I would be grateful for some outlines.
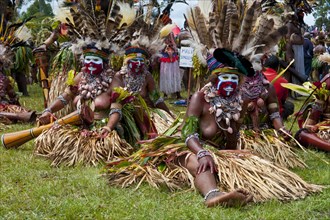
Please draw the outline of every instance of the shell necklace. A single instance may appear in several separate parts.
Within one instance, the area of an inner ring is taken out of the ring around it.
[[[98,75],[94,75],[84,72],[83,73],[82,79],[79,85],[79,86],[78,90],[80,95],[84,100],[88,100],[90,99],[94,100],[96,97],[102,93],[107,91],[112,81],[112,76],[108,71],[104,71]]]
[[[217,91],[215,87],[210,83],[209,83],[203,87],[205,101],[211,104],[210,105],[209,111],[212,115],[214,112],[216,122],[219,128],[230,133],[230,134],[233,133],[233,129],[230,126],[230,122],[233,118],[234,121],[238,121],[240,117],[240,111],[242,110],[242,106],[243,101],[240,93],[237,91],[232,95],[228,97],[220,97],[217,93]],[[221,121],[225,121],[225,124],[229,127],[227,128],[223,128],[220,124]]]

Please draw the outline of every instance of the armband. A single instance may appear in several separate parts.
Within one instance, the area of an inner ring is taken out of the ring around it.
[[[316,102],[317,103],[313,103],[312,105],[312,109],[318,111],[322,112],[323,110],[322,105],[321,104]]]
[[[269,110],[270,109],[273,109],[278,108],[278,104],[276,103],[272,103],[268,105]]]
[[[280,113],[278,112],[274,112],[269,115],[270,120],[273,120],[277,118],[281,118]]]
[[[122,118],[122,110],[117,108],[114,108],[110,110],[109,116],[109,118],[112,114],[117,113],[120,115],[119,120],[123,119]]]
[[[63,96],[64,95],[60,95],[56,98],[59,99],[64,106],[65,106],[69,103],[68,102]]]
[[[43,110],[42,113],[43,114],[46,112],[52,113],[53,112],[49,109],[51,108],[47,108]]]
[[[199,136],[196,132],[195,134],[192,134],[188,136],[185,140],[186,147],[188,145],[188,141],[193,138],[197,139],[199,142]]]

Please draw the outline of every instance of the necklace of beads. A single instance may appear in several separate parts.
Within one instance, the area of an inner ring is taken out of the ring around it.
[[[266,91],[264,85],[266,82],[264,78],[261,73],[258,73],[254,75],[256,76],[251,77],[247,77],[246,81],[244,83],[241,88],[242,94],[244,99],[254,100],[260,97],[261,93]]]
[[[143,73],[137,74],[132,73],[126,68],[121,70],[126,72],[126,74],[124,74],[124,80],[125,86],[130,92],[139,93],[141,90],[145,82],[147,73],[149,72],[145,71],[141,72]]]
[[[243,102],[242,98],[239,92],[237,91],[232,95],[228,97],[222,97],[217,94],[217,91],[215,87],[210,83],[209,83],[202,89],[204,92],[204,97],[206,102],[210,103],[210,107],[209,110],[212,115],[214,112],[216,122],[219,128],[232,134],[233,130],[230,126],[230,122],[231,120],[238,121],[240,117],[240,111],[242,110],[242,106],[241,106]],[[228,128],[223,128],[220,124],[221,121],[224,121]]]

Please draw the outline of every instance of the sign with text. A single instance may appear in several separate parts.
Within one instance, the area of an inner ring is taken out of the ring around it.
[[[194,49],[190,47],[181,47],[180,52],[180,59],[179,66],[182,67],[193,67],[193,55]]]

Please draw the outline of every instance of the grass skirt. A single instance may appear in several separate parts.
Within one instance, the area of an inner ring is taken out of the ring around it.
[[[175,119],[165,111],[161,109],[155,108],[150,108],[151,112],[150,111],[151,115],[150,116],[156,128],[158,134],[162,134],[171,127]]]
[[[113,160],[119,157],[129,156],[133,152],[133,148],[124,140],[119,137],[116,131],[109,133],[107,137],[103,138],[100,137],[97,131],[91,131],[68,125],[62,126],[55,126],[50,129],[44,131],[41,135],[36,138],[36,142],[35,155],[46,157],[52,161],[51,166],[58,166],[62,165],[69,166],[73,166],[79,164],[96,166],[98,163]]]
[[[285,200],[293,200],[303,198],[309,194],[316,192],[321,191],[322,187],[317,185],[307,183],[297,175],[284,167],[275,164],[267,160],[261,158],[248,151],[221,151],[209,146],[204,146],[211,152],[218,170],[219,188],[223,191],[231,191],[238,188],[243,188],[248,190],[253,194],[255,202],[261,202],[272,199]],[[111,185],[118,185],[122,187],[127,187],[133,184],[136,184],[137,189],[142,182],[146,182],[152,186],[157,187],[165,185],[171,190],[180,189],[189,185],[194,189],[194,178],[186,169],[180,166],[175,163],[177,157],[189,152],[185,145],[179,137],[169,137],[161,136],[151,141],[143,144],[140,150],[128,157],[113,161],[107,164],[107,171],[105,175],[108,178]]]
[[[295,145],[297,144],[286,141],[281,138],[276,130],[272,129],[265,129],[259,134],[258,134],[251,130],[240,130],[240,141],[241,149],[245,149],[250,150],[255,154],[280,166],[291,168],[298,167],[302,168],[306,167],[306,165],[299,156],[295,153],[295,149],[289,145]]]

